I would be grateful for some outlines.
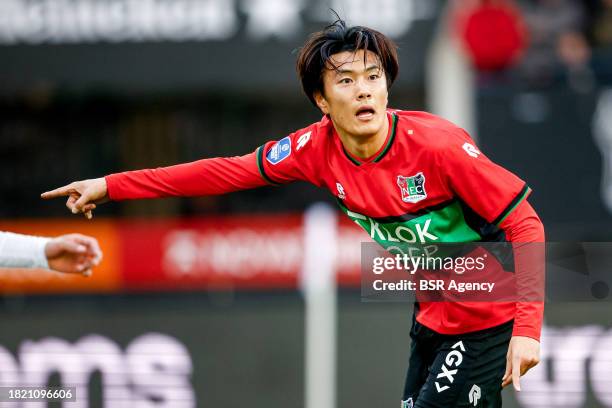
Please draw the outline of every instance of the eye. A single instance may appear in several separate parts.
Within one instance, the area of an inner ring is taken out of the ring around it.
[[[370,80],[376,80],[380,78],[380,75],[378,74],[371,74],[369,77]]]
[[[348,78],[342,78],[339,82],[339,83],[344,84],[350,84],[352,81],[352,79],[347,77]]]

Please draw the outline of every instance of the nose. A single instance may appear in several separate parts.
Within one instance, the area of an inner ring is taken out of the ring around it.
[[[367,100],[372,98],[372,94],[371,90],[369,86],[364,80],[361,80],[357,82],[358,89],[357,99],[360,101]]]
[[[360,92],[358,96],[358,100],[361,101],[367,100],[371,99],[372,96],[370,92],[368,91],[362,91],[364,92]]]

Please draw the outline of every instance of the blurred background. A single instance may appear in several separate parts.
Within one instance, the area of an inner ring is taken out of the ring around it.
[[[91,223],[69,216],[63,201],[41,202],[39,193],[68,182],[126,170],[167,165],[209,157],[244,154],[320,119],[321,115],[303,95],[294,70],[296,50],[310,34],[332,21],[331,7],[352,25],[368,25],[392,37],[399,44],[400,76],[391,91],[390,106],[407,110],[430,110],[465,126],[488,156],[526,180],[534,190],[530,200],[543,220],[549,241],[609,241],[612,233],[612,0],[0,0],[0,229],[46,236],[77,231],[98,237],[106,259],[90,279],[33,271],[0,270],[0,384],[5,385],[78,385],[77,407],[333,407],[398,407],[407,364],[412,305],[404,303],[365,303],[360,300],[360,243],[370,237],[332,210],[333,196],[302,183],[211,197],[114,203],[101,207]],[[522,394],[503,391],[507,407],[612,407],[612,309],[606,301],[547,304],[541,364],[524,378]],[[308,241],[309,226],[337,216],[327,236]],[[310,206],[322,202],[329,204],[328,210]],[[325,255],[325,242],[337,249]]]

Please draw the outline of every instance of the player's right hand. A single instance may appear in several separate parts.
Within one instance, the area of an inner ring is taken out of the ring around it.
[[[103,203],[109,201],[107,190],[107,186],[105,178],[97,178],[74,182],[62,187],[41,194],[41,198],[46,199],[51,199],[59,197],[68,197],[66,204],[67,208],[74,214],[84,214],[86,218],[91,219],[93,216],[92,212],[96,207],[97,204]]]

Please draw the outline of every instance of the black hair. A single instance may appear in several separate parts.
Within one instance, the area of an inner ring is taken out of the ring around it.
[[[397,76],[399,67],[397,47],[393,41],[380,32],[370,28],[362,26],[347,27],[346,23],[336,14],[337,20],[320,31],[311,34],[303,47],[299,50],[296,65],[296,69],[302,85],[303,90],[312,103],[316,106],[314,95],[317,91],[323,94],[323,75],[324,69],[328,69],[328,65],[335,69],[339,69],[331,60],[332,55],[346,51],[369,50],[377,55],[384,70],[387,82],[387,88],[390,88]]]

